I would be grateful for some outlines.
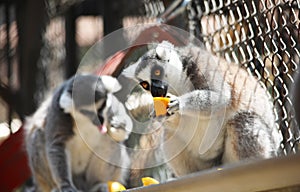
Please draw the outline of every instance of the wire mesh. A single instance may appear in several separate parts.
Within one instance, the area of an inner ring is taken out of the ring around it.
[[[207,49],[219,56],[244,67],[264,83],[273,98],[277,116],[277,127],[283,133],[282,149],[285,154],[296,153],[299,147],[300,134],[298,125],[295,118],[294,104],[291,98],[291,87],[294,83],[294,74],[297,69],[300,58],[299,30],[300,18],[299,12],[300,6],[300,0],[178,0],[174,1],[168,0],[143,0],[144,11],[139,17],[132,15],[123,18],[123,26],[127,27],[139,23],[148,23],[155,22],[159,18],[166,23],[186,28],[191,34],[196,36],[203,41]],[[18,63],[16,57],[16,49],[18,42],[17,26],[13,6],[0,4],[0,83],[14,89],[18,89]],[[50,79],[58,80],[56,71],[50,74],[53,68],[61,69],[65,58],[64,19],[55,17],[47,26],[44,36],[44,46],[41,51],[41,66],[53,66],[47,70]],[[48,7],[50,15],[56,15],[61,10],[49,2]],[[5,111],[5,116],[3,120],[12,121],[12,111]],[[80,36],[77,30],[77,42],[80,46]],[[180,21],[174,19],[180,15]],[[130,34],[131,38],[138,36]],[[141,31],[133,31],[138,34]],[[71,3],[76,1],[66,1]]]
[[[281,147],[284,154],[296,153],[299,147],[299,142],[300,138],[299,127],[295,117],[294,102],[293,104],[291,89],[294,84],[294,75],[298,68],[298,64],[300,59],[299,28],[300,14],[299,16],[300,0],[177,0],[172,3],[168,1],[162,1],[166,8],[159,8],[164,12],[157,14],[159,10],[145,9],[149,16],[161,18],[162,22],[174,24],[175,17],[185,17],[185,28],[193,35],[197,37],[204,42],[206,48],[216,55],[223,57],[230,62],[236,63],[247,69],[251,73],[257,77],[265,86],[272,95],[273,100],[277,117],[276,124],[278,129],[282,132],[283,138]],[[145,7],[154,7],[160,3],[151,0],[145,2]]]
[[[2,100],[0,100],[0,123],[6,122],[8,127],[10,127],[12,123],[13,113],[12,109],[10,105],[11,103],[11,99],[8,92],[11,92],[18,87],[17,82],[17,77],[16,73],[17,69],[16,52],[18,39],[17,36],[17,31],[16,22],[14,22],[15,14],[13,5],[7,3],[5,4],[0,4],[0,85],[1,89],[0,91],[2,96]],[[10,133],[13,130],[9,129]],[[1,138],[1,132],[0,135]]]
[[[297,150],[299,142],[299,128],[295,119],[294,105],[291,100],[290,88],[293,84],[293,74],[297,69],[299,61],[299,14],[300,2],[296,0],[251,0],[247,1],[243,0],[206,0],[202,1],[196,0],[189,3],[188,10],[189,24],[189,28],[192,33],[202,39],[208,50],[219,56],[224,57],[230,62],[237,63],[246,68],[266,85],[273,98],[277,116],[277,125],[283,135],[282,147],[284,154],[295,153]]]

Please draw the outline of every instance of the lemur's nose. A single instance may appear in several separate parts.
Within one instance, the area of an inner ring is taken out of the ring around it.
[[[167,93],[168,89],[168,84],[160,80],[154,79],[152,79],[151,82],[151,93],[153,97],[165,97]]]

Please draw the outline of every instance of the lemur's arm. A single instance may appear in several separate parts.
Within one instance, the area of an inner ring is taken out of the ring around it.
[[[49,116],[52,122],[46,122],[45,128],[46,150],[46,154],[49,164],[52,177],[56,184],[58,188],[62,191],[77,191],[73,184],[71,175],[70,164],[68,156],[65,147],[67,140],[74,134],[72,129],[73,125],[73,120],[70,114],[66,114],[57,106],[52,108],[49,112]]]
[[[191,113],[200,112],[204,114],[209,114],[213,111],[225,108],[229,103],[230,99],[230,93],[222,92],[223,91],[201,90],[195,90],[191,92],[190,92],[178,97],[174,96],[171,96],[171,100],[168,107],[168,112],[171,113],[178,111],[181,113]]]

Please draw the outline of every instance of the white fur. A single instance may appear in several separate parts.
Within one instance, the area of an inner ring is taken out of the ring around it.
[[[71,113],[72,111],[72,98],[70,94],[66,91],[64,91],[61,96],[59,100],[59,105],[63,110],[64,108],[64,112],[67,113]]]
[[[158,46],[156,48],[156,53],[159,58],[166,61],[178,70],[181,71],[182,71],[182,64],[177,52],[176,51],[174,47],[174,45],[167,41],[162,41],[162,43],[158,44]]]
[[[135,76],[133,75],[135,75],[135,71],[137,67],[138,64],[136,63],[134,64],[133,64],[128,67],[122,71],[122,75],[123,75],[128,78],[131,79],[135,80]]]
[[[162,43],[158,44],[158,46],[156,48],[156,53],[159,58],[163,60],[169,60],[171,55],[172,50],[174,50],[174,45],[167,41],[162,41]]]
[[[120,83],[119,83],[117,79],[111,76],[107,76],[105,75],[101,77],[103,83],[105,87],[109,92],[114,93],[118,91],[122,88]]]

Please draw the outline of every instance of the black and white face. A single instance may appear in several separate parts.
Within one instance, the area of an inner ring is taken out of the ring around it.
[[[154,49],[150,50],[135,63],[126,68],[122,73],[128,78],[136,80],[141,86],[144,90],[151,92],[153,97],[165,97],[171,84],[176,82],[181,76],[183,67],[178,54],[176,50],[171,46],[169,44],[161,43]]]
[[[105,120],[105,112],[104,114],[106,107],[106,98],[101,98],[103,99],[97,100],[99,101],[94,104],[96,105],[84,106],[76,110],[82,115],[85,116],[87,121],[90,121],[93,125],[97,127],[101,133],[106,133],[107,131],[107,127],[106,129],[104,118]],[[78,116],[77,114],[76,116]]]
[[[111,94],[120,90],[121,86],[118,81],[114,78],[109,76],[101,76],[101,77],[90,75],[78,75],[68,82],[60,98],[59,103],[60,107],[67,113],[70,113],[74,118],[77,124],[82,124],[93,125],[99,129],[103,133],[107,133],[107,128],[108,120],[105,120],[108,115],[106,114],[110,106],[107,105],[109,99],[107,94]]]
[[[136,71],[136,78],[138,79],[139,83],[144,90],[150,91],[153,97],[162,97],[166,96],[168,90],[168,86],[167,77],[165,73],[165,64],[162,62],[154,58],[143,58],[143,59],[140,64],[140,66]]]

